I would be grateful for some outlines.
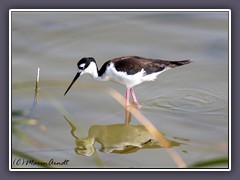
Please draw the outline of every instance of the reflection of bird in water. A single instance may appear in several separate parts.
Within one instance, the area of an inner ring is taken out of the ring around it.
[[[100,70],[99,70],[96,62],[94,58],[90,57],[85,57],[80,60],[77,64],[78,68],[78,72],[77,73],[64,95],[68,92],[71,87],[80,75],[87,73],[91,75],[94,79],[102,81],[112,80],[126,86],[126,108],[129,104],[129,97],[131,93],[133,101],[136,105],[139,110],[141,107],[137,100],[134,92],[133,87],[145,81],[151,81],[155,80],[157,76],[161,73],[165,71],[181,65],[189,64],[192,60],[172,61],[155,59],[145,58],[137,56],[124,56],[126,57],[121,57],[110,60],[104,63]]]
[[[161,147],[158,143],[157,139],[152,136],[143,125],[118,124],[106,125],[95,125],[90,128],[88,133],[88,137],[84,138],[80,138],[75,135],[74,132],[76,128],[70,121],[66,119],[72,129],[71,132],[72,136],[76,139],[76,145],[75,152],[80,155],[89,156],[93,155],[95,151],[94,143],[97,142],[101,144],[100,152],[109,153],[132,153],[144,148],[159,148]],[[169,140],[170,147],[174,146],[178,146],[181,144],[175,141]]]
[[[156,145],[158,145],[158,141],[146,130],[144,126],[140,125],[133,125],[117,124],[114,124],[110,125],[96,125],[92,126],[89,130],[88,137],[84,139],[80,139],[76,140],[76,145],[78,145],[79,146],[75,149],[78,149],[77,153],[84,155],[82,150],[84,145],[88,150],[92,151],[91,146],[94,146],[95,141],[101,144],[101,148],[100,151],[102,152],[109,153],[113,152],[120,153],[127,153],[132,149],[138,150],[142,148],[147,145],[151,148],[151,146],[160,147]]]

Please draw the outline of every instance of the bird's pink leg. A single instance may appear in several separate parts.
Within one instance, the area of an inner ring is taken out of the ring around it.
[[[125,124],[129,124],[130,122],[130,118],[129,105],[130,105],[129,100],[130,89],[128,87],[126,90],[126,100],[125,115]]]
[[[126,90],[126,108],[130,105],[129,100],[130,89],[128,87]]]
[[[130,90],[132,97],[133,101],[139,110],[141,109],[141,106],[138,102],[135,95],[133,88],[130,88]]]

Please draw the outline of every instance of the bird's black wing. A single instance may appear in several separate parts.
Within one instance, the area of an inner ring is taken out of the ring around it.
[[[148,74],[161,71],[165,69],[166,65],[164,63],[160,63],[160,61],[159,60],[149,59],[137,56],[125,56],[127,57],[122,57],[111,60],[114,64],[117,71],[120,71],[125,72],[129,75],[132,75],[137,73],[144,69],[145,73]]]
[[[162,71],[166,68],[172,68],[183,65],[188,64],[193,61],[189,60],[173,61],[169,60],[153,59],[136,56],[126,56],[124,57],[120,57],[109,61],[114,62],[114,63],[116,70],[119,71],[125,72],[129,75],[132,75],[136,73],[142,71],[140,70],[144,69],[146,75],[149,74]]]

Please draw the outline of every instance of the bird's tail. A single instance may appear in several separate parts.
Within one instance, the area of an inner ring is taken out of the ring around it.
[[[180,66],[191,63],[192,62],[194,61],[190,60],[182,60],[180,61],[171,61],[169,65],[171,68],[178,67],[176,66]]]

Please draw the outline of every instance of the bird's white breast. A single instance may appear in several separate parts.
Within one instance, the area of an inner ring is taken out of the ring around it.
[[[112,63],[107,67],[106,71],[102,77],[102,80],[111,80],[119,83],[124,85],[128,88],[135,86],[145,81],[152,81],[156,79],[157,75],[158,75],[163,72],[163,71],[150,74],[146,75],[146,73],[143,69],[137,73],[132,75],[129,75],[125,72],[117,71],[115,68],[113,63]]]

